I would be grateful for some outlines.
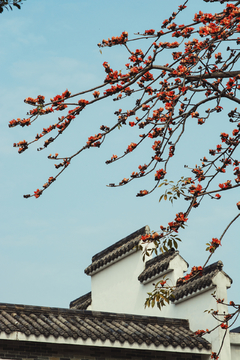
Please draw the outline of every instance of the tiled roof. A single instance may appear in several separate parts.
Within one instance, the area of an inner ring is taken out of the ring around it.
[[[18,336],[23,333],[28,337],[34,334],[34,338],[43,335],[46,339],[51,335],[55,338],[76,339],[89,340],[95,341],[99,340],[104,341],[109,340],[113,345],[115,341],[122,343],[135,344],[142,344],[168,347],[169,346],[194,349],[205,349],[209,350],[211,346],[205,339],[195,337],[189,329],[189,324],[187,320],[162,318],[111,313],[66,309],[39,307],[20,305],[0,304],[0,335],[13,333],[18,332]]]
[[[223,264],[222,261],[218,261],[204,268],[202,272],[195,276],[191,278],[186,282],[182,283],[177,282],[177,286],[175,291],[173,293],[174,298],[172,300],[173,302],[178,300],[186,296],[196,292],[210,286],[214,285],[212,282],[213,279],[220,271],[232,281],[232,280],[226,273],[222,271]]]
[[[70,302],[70,308],[73,309],[86,310],[89,305],[91,304],[92,300],[91,296],[91,292],[88,293]]]
[[[171,260],[177,255],[179,254],[179,252],[174,250],[174,249],[169,250],[169,251],[159,255],[150,260],[146,262],[144,271],[138,276],[138,279],[141,283],[154,276],[159,274],[164,271],[168,269],[170,261]]]
[[[238,328],[230,329],[230,332],[236,333],[240,333],[240,326],[236,327]]]
[[[88,266],[85,270],[86,275],[91,275],[93,272],[126,254],[134,248],[138,244],[140,240],[142,235],[147,235],[150,231],[150,230],[148,226],[144,226],[144,227],[138,230],[126,237],[119,241],[102,251],[92,257],[92,264]]]

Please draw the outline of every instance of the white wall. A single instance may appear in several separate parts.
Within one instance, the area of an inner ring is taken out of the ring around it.
[[[91,276],[92,290],[92,305],[87,309],[90,310],[123,313],[141,315],[188,319],[191,331],[211,329],[218,324],[211,314],[203,311],[212,309],[220,311],[218,312],[228,314],[228,308],[222,304],[218,304],[211,294],[216,289],[216,297],[222,299],[227,303],[227,287],[230,287],[230,281],[223,273],[219,272],[215,277],[213,281],[215,288],[200,291],[165,307],[160,311],[156,306],[153,308],[144,308],[144,303],[147,297],[147,293],[153,290],[153,284],[162,279],[162,275],[148,281],[143,284],[138,280],[138,277],[144,269],[145,264],[139,251],[135,251],[97,272]],[[175,285],[177,279],[183,276],[183,272],[187,270],[186,262],[178,255],[170,262],[166,275],[169,279],[170,284]],[[221,345],[222,339],[225,331],[219,327],[219,328],[204,337],[212,343],[213,351],[217,352]],[[227,334],[220,356],[220,360],[231,360],[231,355],[229,332]],[[231,352],[236,356],[232,360],[240,360],[238,350],[234,344]]]
[[[92,302],[91,309],[96,310],[123,313],[138,313],[141,302],[139,298],[139,294],[141,290],[137,279],[139,275],[144,269],[145,265],[139,252],[134,251],[134,252],[111,265],[96,273],[91,277],[92,295]]]
[[[240,358],[240,333],[230,333],[230,337],[231,355],[231,360],[239,360]]]
[[[88,309],[94,310],[142,315],[168,317],[173,317],[171,307],[167,306],[160,312],[157,307],[151,308],[144,308],[144,304],[148,293],[154,289],[152,284],[162,279],[162,274],[156,278],[152,279],[145,284],[140,283],[138,277],[145,268],[145,263],[142,258],[140,251],[134,252],[109,266],[102,269],[91,276],[92,298],[92,305]],[[170,263],[166,276],[169,280],[169,284],[174,285],[179,277],[183,275],[183,271],[187,271],[187,264],[178,254]],[[177,269],[177,271],[172,271],[173,267]],[[145,258],[148,262],[149,257]]]

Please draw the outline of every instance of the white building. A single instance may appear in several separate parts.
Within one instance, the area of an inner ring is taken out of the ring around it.
[[[147,225],[92,257],[92,262],[84,272],[91,277],[91,291],[70,303],[70,309],[49,308],[20,305],[0,304],[0,358],[9,359],[64,360],[130,359],[201,360],[210,359],[212,351],[216,351],[220,348],[225,331],[220,326],[213,332],[204,337],[195,337],[194,332],[199,329],[210,329],[216,326],[216,320],[203,310],[214,309],[226,314],[228,310],[226,306],[217,302],[211,295],[215,290],[217,297],[227,302],[227,290],[231,285],[232,279],[222,270],[223,264],[219,261],[205,268],[201,274],[176,287],[172,303],[160,311],[157,307],[144,309],[144,303],[148,292],[153,290],[153,284],[160,280],[166,275],[172,285],[176,285],[178,279],[183,277],[188,265],[178,252],[173,250],[143,262],[141,251],[136,249],[141,237],[150,231]],[[219,359],[224,360],[240,360],[240,329],[235,329],[235,333],[227,331]]]

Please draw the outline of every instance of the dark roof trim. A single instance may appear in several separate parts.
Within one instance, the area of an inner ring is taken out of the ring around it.
[[[223,265],[222,261],[218,261],[206,267],[199,273],[195,276],[194,276],[187,281],[185,282],[181,280],[183,279],[178,279],[175,291],[173,292],[173,296],[172,300],[173,302],[195,293],[206,288],[210,287],[215,286],[212,281],[215,276],[220,272],[222,272],[232,283],[232,279],[223,271],[222,271]]]
[[[230,330],[230,332],[235,333],[240,333],[240,326],[238,326],[238,327]]]
[[[189,324],[187,320],[144,316],[102,312],[67,309],[7,304],[0,304],[0,337],[11,340],[10,334],[18,333],[18,342],[32,339],[36,340],[40,335],[44,337],[46,341],[67,343],[73,340],[80,340],[78,344],[81,345],[81,341],[85,342],[89,340],[89,344],[95,343],[98,346],[103,346],[108,341],[119,346],[119,342],[125,347],[132,345],[152,345],[156,347],[162,346],[167,347],[175,347],[179,346],[182,350],[186,348],[199,351],[205,349],[209,351],[211,347],[208,341],[202,338],[197,338],[189,328]],[[94,342],[101,340],[100,345]],[[32,334],[34,338],[29,338]]]
[[[142,236],[148,234],[150,231],[149,226],[145,226],[131,234],[117,242],[109,247],[98,253],[92,257],[92,264],[85,269],[85,274],[90,275],[97,270],[102,267],[117,259],[131,251],[139,242]]]
[[[70,307],[72,309],[86,310],[89,305],[91,304],[92,300],[91,296],[91,292],[90,292],[70,302],[69,308]]]
[[[142,283],[168,269],[170,261],[177,255],[179,255],[179,252],[174,250],[175,249],[170,249],[170,250],[162,254],[161,254],[146,262],[144,271],[138,276],[138,280]]]
[[[185,328],[189,328],[189,323],[187,319],[170,318],[151,316],[133,315],[129,314],[117,313],[111,313],[98,311],[84,310],[73,309],[63,308],[47,307],[16,304],[0,303],[0,311],[19,313],[26,313],[43,314],[41,313],[56,315],[60,314],[70,316],[74,316],[76,315],[81,318],[92,317],[99,318],[136,321],[147,322],[151,322],[152,324],[157,323],[164,325],[170,324],[183,327]]]

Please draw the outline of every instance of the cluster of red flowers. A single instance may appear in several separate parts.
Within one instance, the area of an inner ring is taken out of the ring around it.
[[[161,142],[159,139],[158,141],[154,141],[154,146],[153,144],[152,149],[156,152],[160,150]]]
[[[134,53],[133,51],[132,54],[129,58],[130,61],[134,63],[134,65],[137,65],[143,61],[144,55],[141,49],[136,49]]]
[[[114,82],[122,80],[121,81],[122,86],[130,80],[130,77],[134,76],[139,73],[140,70],[142,70],[142,66],[137,67],[135,66],[131,67],[130,64],[126,64],[127,69],[129,70],[128,73],[124,74],[121,73],[121,71],[113,71],[113,69],[111,69],[109,64],[106,62],[104,62],[103,65],[107,74],[107,75],[104,81],[105,83],[109,83],[111,84]],[[124,89],[124,90],[127,95],[129,95],[132,93],[132,89],[131,92],[127,91],[131,89],[128,88]]]
[[[94,98],[98,98],[100,96],[100,92],[98,91],[94,91],[93,94]]]
[[[155,180],[159,180],[163,179],[166,173],[166,171],[162,169],[158,170],[157,170],[155,174]]]
[[[60,133],[62,133],[69,125],[71,121],[72,120],[69,120],[65,119],[65,121],[57,125],[58,131]]]
[[[190,75],[190,73],[186,66],[180,65],[176,68],[178,69],[173,70],[171,74],[174,76],[178,77],[179,76],[185,75],[187,75],[185,76]]]
[[[231,181],[229,180],[225,181],[227,182],[221,184],[220,182],[219,187],[224,190],[228,189],[232,187]]]
[[[106,46],[110,47],[114,45],[123,44],[127,42],[128,38],[128,32],[124,31],[120,36],[114,36],[110,39],[109,37],[108,40],[103,39],[102,42],[103,43],[98,43],[98,46],[101,47],[106,47]]]
[[[14,142],[13,147],[19,147],[18,152],[19,154],[26,150],[28,147],[28,142],[27,144],[26,140],[24,140],[17,143],[15,143]]]
[[[57,169],[61,167],[65,167],[66,168],[70,163],[70,159],[67,159],[67,158],[63,160],[64,161],[58,164],[55,164],[55,168]]]
[[[198,276],[202,276],[202,270],[203,270],[201,266],[196,267],[195,265],[193,268],[192,266],[191,272],[182,278],[179,278],[177,281],[177,286],[181,285],[191,279],[191,278],[200,275]]]
[[[138,192],[136,196],[139,197],[144,196],[148,194],[148,191],[146,190],[140,190],[139,193]]]
[[[51,183],[55,181],[57,179],[55,178],[51,176],[51,178],[50,176],[47,182],[47,184],[46,182],[43,186],[43,188],[46,188],[51,185]]]
[[[141,240],[141,241],[145,241],[143,242],[147,241],[150,242],[156,240],[160,240],[158,239],[162,237],[160,233],[159,235],[156,231],[155,233],[151,234],[142,235]]]
[[[117,159],[117,155],[112,155],[111,160],[112,161],[116,160]]]
[[[127,183],[129,180],[128,178],[124,178],[120,183],[119,181],[119,185],[123,185]]]
[[[173,52],[172,55],[174,60],[177,60],[182,54],[182,52]]]
[[[151,30],[145,30],[145,33],[143,34],[148,35],[152,35],[156,32],[155,31],[154,29],[149,29]]]
[[[95,136],[90,136],[88,139],[87,143],[86,143],[88,147],[92,146],[93,147],[99,147],[101,143],[100,142],[99,140],[102,138],[102,134],[101,135],[100,133],[96,135],[95,133]]]
[[[223,323],[221,325],[222,330],[223,329],[228,329],[228,325]]]
[[[209,332],[209,330],[207,329],[205,330],[197,330],[195,333],[195,335],[199,336],[203,336],[205,334]]]
[[[216,170],[216,171],[225,173],[226,171],[224,167],[218,167]]]
[[[55,110],[60,111],[62,111],[67,108],[67,105],[62,103],[59,103],[56,108]]]
[[[160,109],[156,109],[153,111],[152,118],[154,120],[159,120],[161,114],[164,109],[163,107],[158,108]],[[156,95],[159,97],[159,94]]]
[[[104,93],[105,97],[107,95],[111,95],[116,93],[122,90],[123,86],[122,88],[122,85],[117,84],[116,86],[112,85],[111,88],[105,90]]]
[[[205,178],[204,174],[203,176],[203,171],[201,167],[197,167],[192,170],[192,171],[196,176],[199,182],[204,180]]]
[[[210,253],[214,253],[215,251],[219,246],[220,244],[221,246],[221,242],[220,240],[216,238],[212,238],[212,239],[211,243],[207,243],[208,246],[206,250],[210,252]]]
[[[172,144],[169,149],[169,157],[172,157],[174,154],[175,148]]]
[[[162,287],[166,284],[166,281],[165,280],[161,280],[159,283]]]
[[[155,138],[162,135],[164,129],[163,128],[159,128],[157,127],[153,129],[152,132],[151,131],[148,135],[148,137],[153,138]]]
[[[145,234],[147,235],[142,235],[141,240],[144,241],[151,240],[151,235],[149,234]]]
[[[177,38],[181,36],[181,37],[185,38],[189,38],[192,33],[194,30],[194,28],[192,27],[184,27],[184,25],[178,25],[180,26],[176,29],[177,25],[174,23],[172,24],[170,24],[167,28],[172,30],[177,30],[173,32],[172,37],[177,37]]]
[[[179,44],[176,40],[175,42],[161,42],[159,43],[159,47],[166,48],[176,48],[180,45]]]
[[[18,118],[16,119],[18,120],[12,119],[14,120],[9,121],[9,125],[7,126],[12,127],[14,127],[18,125],[23,126],[21,127],[28,126],[31,124],[30,118],[20,120],[22,119]]]
[[[143,175],[144,174],[146,169],[147,169],[147,165],[145,164],[143,165],[139,165],[138,168],[139,169],[141,174]]]
[[[44,96],[40,95],[38,95],[36,99],[29,97],[24,100],[24,102],[28,104],[33,105],[39,104],[40,105],[44,104],[45,98]]]
[[[176,216],[174,220],[174,221],[168,223],[169,227],[169,229],[174,231],[177,232],[178,232],[179,227],[185,223],[188,219],[186,218],[184,213],[180,212],[181,213],[176,214]]]
[[[150,105],[143,104],[142,106],[142,110],[145,111],[146,111],[150,109]]]
[[[104,81],[104,82],[108,83],[112,83],[114,81],[119,79],[119,75],[121,75],[117,72],[119,71],[113,71],[109,72]]]
[[[63,95],[57,95],[53,98],[50,99],[53,104],[53,106],[56,106],[62,103],[65,99],[70,97],[71,93],[71,91],[70,93],[67,89],[66,91],[61,94]]]
[[[126,153],[132,152],[136,147],[138,145],[135,143],[130,143],[132,144],[128,145],[128,147],[126,151]]]
[[[79,106],[81,106],[83,108],[90,102],[84,99],[80,99],[78,102]]]
[[[227,90],[230,90],[228,91],[232,90],[232,88],[235,84],[235,78],[230,78],[226,85]]]
[[[193,185],[191,185],[191,188],[190,186],[188,191],[195,196],[196,196],[200,195],[202,190],[202,187],[199,183],[197,186]]]
[[[54,130],[56,126],[54,125],[52,125],[47,128],[43,128],[43,130],[39,137],[41,137],[46,134],[53,130],[53,128]]]
[[[109,164],[114,161],[117,160],[117,155],[113,155],[110,160],[108,160],[107,159],[106,164]]]
[[[240,171],[239,167],[240,166],[234,168],[234,175],[238,176],[237,177],[235,180],[236,183],[240,183]]]
[[[55,155],[49,154],[48,158],[51,159],[56,159],[58,157],[58,153],[55,153]]]
[[[141,78],[142,79],[140,79],[143,84],[145,81],[153,81],[154,80],[153,76],[150,72],[146,72]]]
[[[34,194],[35,198],[39,198],[42,193],[42,190],[36,189],[38,190],[34,191]]]

